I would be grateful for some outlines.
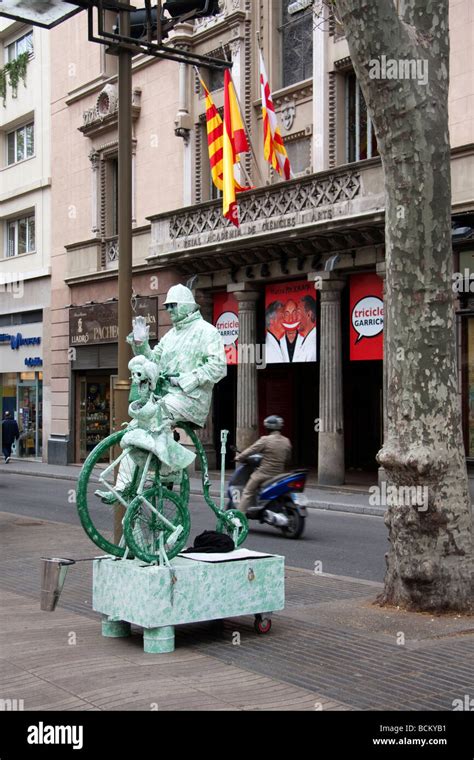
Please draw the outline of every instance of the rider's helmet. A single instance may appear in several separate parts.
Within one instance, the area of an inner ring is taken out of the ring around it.
[[[271,415],[266,417],[263,424],[266,429],[271,430],[282,430],[284,423],[284,419],[277,415]]]

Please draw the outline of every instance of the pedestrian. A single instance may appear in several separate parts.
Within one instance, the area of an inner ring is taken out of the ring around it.
[[[6,411],[4,415],[4,419],[2,423],[2,451],[5,459],[5,463],[9,463],[11,456],[12,446],[15,440],[18,440],[20,434],[17,422],[12,417],[10,412]]]

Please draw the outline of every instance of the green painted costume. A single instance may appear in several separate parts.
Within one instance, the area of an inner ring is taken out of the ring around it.
[[[169,289],[165,303],[168,309],[173,326],[152,350],[148,344],[148,329],[141,317],[134,320],[134,331],[126,338],[132,347],[135,357],[129,364],[134,382],[139,389],[139,398],[130,403],[129,412],[132,419],[121,442],[121,447],[130,450],[121,462],[115,489],[122,492],[129,482],[134,469],[134,464],[139,464],[145,451],[155,454],[162,463],[162,474],[179,481],[181,471],[194,461],[195,454],[174,440],[172,429],[180,421],[190,422],[200,427],[204,427],[210,408],[214,384],[227,375],[227,367],[223,341],[217,329],[204,320],[190,290],[180,284]],[[158,373],[161,379],[161,391],[159,395],[154,394]],[[103,498],[111,501],[110,493],[95,492]]]

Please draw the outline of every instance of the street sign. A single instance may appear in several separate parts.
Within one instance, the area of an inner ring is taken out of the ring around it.
[[[11,18],[22,22],[49,29],[54,27],[84,9],[90,9],[101,4],[103,10],[113,10],[117,11],[121,8],[134,11],[134,7],[124,0],[0,0],[0,16]]]
[[[74,3],[61,0],[0,0],[0,16],[5,16],[20,21],[49,29],[53,27],[82,10],[82,7]]]

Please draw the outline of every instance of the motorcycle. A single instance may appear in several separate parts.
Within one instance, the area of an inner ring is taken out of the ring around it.
[[[301,469],[275,476],[262,484],[257,495],[257,506],[249,509],[246,516],[250,520],[254,519],[280,529],[285,537],[295,539],[299,538],[302,534],[305,526],[307,497],[303,493],[305,487],[308,470]],[[253,472],[261,463],[263,456],[259,454],[253,454],[248,456],[246,460],[240,464],[230,479],[227,492],[228,498],[227,509],[238,509],[245,486]]]

